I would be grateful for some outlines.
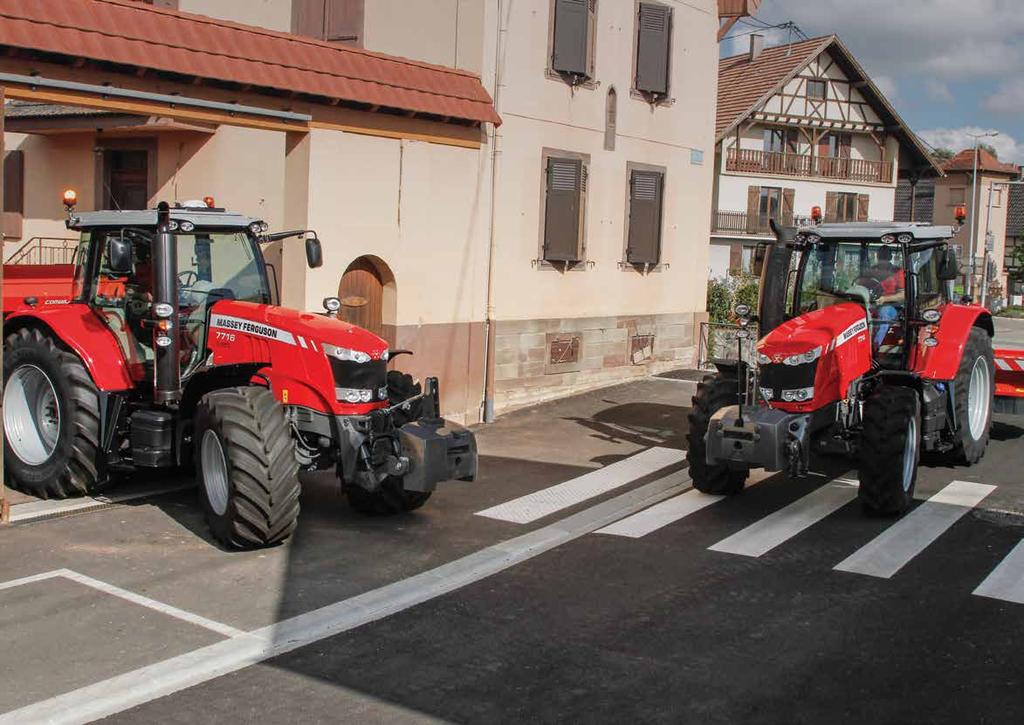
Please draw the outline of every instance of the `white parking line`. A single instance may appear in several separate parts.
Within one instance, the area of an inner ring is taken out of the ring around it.
[[[478,512],[477,515],[499,520],[523,524],[531,522],[601,495],[669,466],[680,463],[684,460],[685,452],[681,450],[655,447],[576,478]]]
[[[243,631],[159,601],[135,593],[68,569],[60,569],[0,583],[0,590],[10,589],[15,587],[56,578],[64,578],[107,594],[162,613],[166,615],[210,630],[229,638],[244,635]]]
[[[695,490],[690,490],[678,496],[660,503],[601,529],[595,533],[635,538],[640,538],[681,519],[725,498],[724,496],[705,494]],[[684,475],[684,471],[675,475]]]
[[[710,547],[710,550],[753,557],[759,557],[831,514],[854,499],[858,493],[856,485],[846,481],[837,480],[827,484]]]
[[[541,528],[412,577],[290,619],[60,695],[0,715],[0,724],[33,722],[64,723],[86,723],[159,698],[394,614],[498,573],[679,493],[682,487],[676,475],[669,475]]]
[[[890,578],[948,529],[997,487],[990,485],[960,481],[954,481],[837,565],[834,570],[850,572],[883,578]]]
[[[1021,540],[974,591],[975,595],[1006,601],[1019,604],[1024,604],[1024,540]]]

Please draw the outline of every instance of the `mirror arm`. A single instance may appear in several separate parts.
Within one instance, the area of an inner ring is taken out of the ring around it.
[[[311,234],[313,238],[317,238],[317,234],[314,230],[306,229],[300,230],[293,230],[277,232],[260,236],[259,239],[259,243],[267,243],[284,240],[285,239],[306,234]]]

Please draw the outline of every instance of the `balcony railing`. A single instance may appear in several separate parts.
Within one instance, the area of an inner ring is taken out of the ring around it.
[[[824,178],[869,183],[891,183],[893,170],[892,162],[873,161],[860,159],[813,156],[801,154],[770,152],[748,149],[738,149],[734,147],[728,150],[726,165],[726,171],[756,174],[767,174],[811,178]]]
[[[7,260],[5,264],[22,265],[51,265],[74,264],[79,244],[78,238],[67,238],[33,237],[27,241]]]
[[[717,234],[763,236],[772,236],[770,225],[770,219],[768,215],[749,215],[745,212],[737,211],[720,211],[713,212],[712,223],[712,232]],[[798,226],[810,223],[810,218],[805,216],[784,215],[776,220],[784,226]]]

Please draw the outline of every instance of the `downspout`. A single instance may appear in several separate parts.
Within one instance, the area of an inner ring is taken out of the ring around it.
[[[498,179],[501,133],[498,126],[491,124],[491,180],[489,222],[489,236],[487,262],[485,327],[485,346],[484,399],[482,405],[482,419],[484,423],[492,423],[495,419],[494,402],[496,333],[494,315],[495,302],[494,285],[496,233],[496,202],[498,194]],[[497,13],[494,68],[494,84],[493,99],[495,111],[500,115],[500,98],[502,82],[501,64],[505,33],[503,0],[497,0]]]

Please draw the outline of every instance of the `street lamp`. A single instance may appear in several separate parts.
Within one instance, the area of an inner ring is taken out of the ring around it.
[[[973,290],[976,262],[977,234],[978,230],[977,217],[977,207],[979,200],[977,196],[978,187],[977,182],[980,143],[981,139],[999,136],[999,131],[990,131],[979,134],[966,134],[975,139],[972,178],[972,197],[970,205],[971,225],[971,233],[969,243],[969,274],[966,283],[967,294],[973,296]]]

